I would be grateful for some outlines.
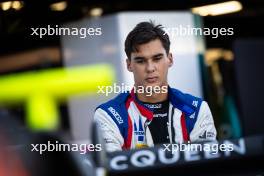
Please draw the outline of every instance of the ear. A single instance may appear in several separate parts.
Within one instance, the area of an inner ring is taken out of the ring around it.
[[[169,53],[168,56],[169,62],[169,66],[170,68],[173,64],[173,60],[172,53]]]
[[[131,59],[128,59],[127,57],[126,62],[127,66],[127,70],[130,72],[132,72],[131,65]]]

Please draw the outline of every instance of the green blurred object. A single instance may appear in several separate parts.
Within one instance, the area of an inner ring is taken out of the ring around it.
[[[232,138],[237,138],[242,137],[242,131],[239,117],[236,106],[232,97],[230,96],[225,96],[224,101],[224,115],[228,124],[230,124],[231,130]]]
[[[26,103],[27,121],[28,126],[33,130],[56,130],[59,126],[59,114],[56,106],[58,101],[64,101],[70,96],[78,94],[95,94],[98,90],[98,86],[110,86],[114,81],[115,74],[113,68],[106,64],[95,65],[76,67],[55,69],[51,69],[43,71],[34,71],[4,76],[0,77],[0,105],[7,105],[12,106],[13,104]]]
[[[43,93],[39,93],[39,94],[30,95],[30,96],[27,101],[26,107],[27,117],[27,124],[32,128],[30,129],[35,129],[56,130],[59,125],[59,115],[57,110],[56,101],[53,97]]]

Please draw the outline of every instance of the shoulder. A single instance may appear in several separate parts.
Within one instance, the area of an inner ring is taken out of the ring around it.
[[[127,115],[125,104],[129,93],[122,93],[112,99],[98,106],[95,111],[95,118],[99,117],[100,115],[109,117],[119,126],[126,124],[126,118],[125,118]]]
[[[176,89],[171,88],[171,94],[173,94],[168,96],[172,96],[172,102],[173,106],[179,109],[187,115],[185,118],[186,124],[187,129],[189,133],[190,134],[195,126],[199,127],[195,130],[194,134],[198,134],[200,130],[199,126],[206,126],[206,124],[213,124],[213,120],[211,112],[209,107],[206,101],[205,101],[201,98],[194,96],[190,94],[184,93]],[[212,130],[214,129],[212,126]]]
[[[173,95],[185,102],[188,102],[189,105],[190,103],[194,105],[195,106],[194,100],[195,101],[202,101],[202,98],[198,97],[195,96],[187,93],[185,93],[179,90],[174,88],[170,88],[171,91]]]
[[[115,97],[104,103],[103,103],[96,108],[96,111],[99,107],[100,108],[104,110],[114,106],[114,107],[121,106],[119,105],[125,104],[126,101],[129,94],[130,93],[121,93],[119,94]]]
[[[169,91],[169,97],[173,105],[175,106],[184,112],[189,115],[193,114],[194,112],[198,112],[203,101],[203,99],[199,97],[197,97],[187,93],[185,93],[179,90],[174,88],[170,88]]]

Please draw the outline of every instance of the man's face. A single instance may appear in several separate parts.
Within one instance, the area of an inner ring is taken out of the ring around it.
[[[136,52],[132,52],[131,55],[131,60],[127,59],[127,69],[131,72],[133,72],[134,76],[135,86],[157,86],[161,87],[162,86],[167,85],[167,79],[168,69],[173,63],[172,54],[170,53],[167,55],[166,51],[163,46],[160,40],[159,39],[155,39],[155,40],[149,42],[145,44],[140,45],[137,47],[138,51]]]

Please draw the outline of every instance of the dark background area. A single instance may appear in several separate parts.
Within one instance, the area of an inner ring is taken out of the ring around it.
[[[114,1],[91,0],[68,0],[68,7],[63,11],[52,11],[48,6],[57,1],[47,0],[24,0],[24,7],[19,11],[12,9],[5,11],[0,11],[0,56],[25,50],[46,46],[59,46],[60,44],[59,36],[45,37],[45,39],[40,39],[36,37],[31,37],[31,27],[40,27],[42,26],[60,24],[81,19],[89,16],[89,11],[94,7],[101,7],[103,10],[103,15],[114,14],[112,13],[127,11],[163,11],[188,10],[193,7],[225,1],[196,0],[174,1],[170,0],[146,1],[143,2],[138,0],[122,1],[118,0]],[[206,44],[208,48],[215,47],[221,47],[230,49],[235,38],[242,37],[263,37],[262,27],[264,24],[264,0],[251,0],[249,1],[241,2],[243,6],[242,11],[235,13],[217,16],[208,16],[204,17],[204,27],[212,28],[213,27],[234,27],[234,35],[231,37],[220,37],[215,39],[210,37],[206,37]]]

